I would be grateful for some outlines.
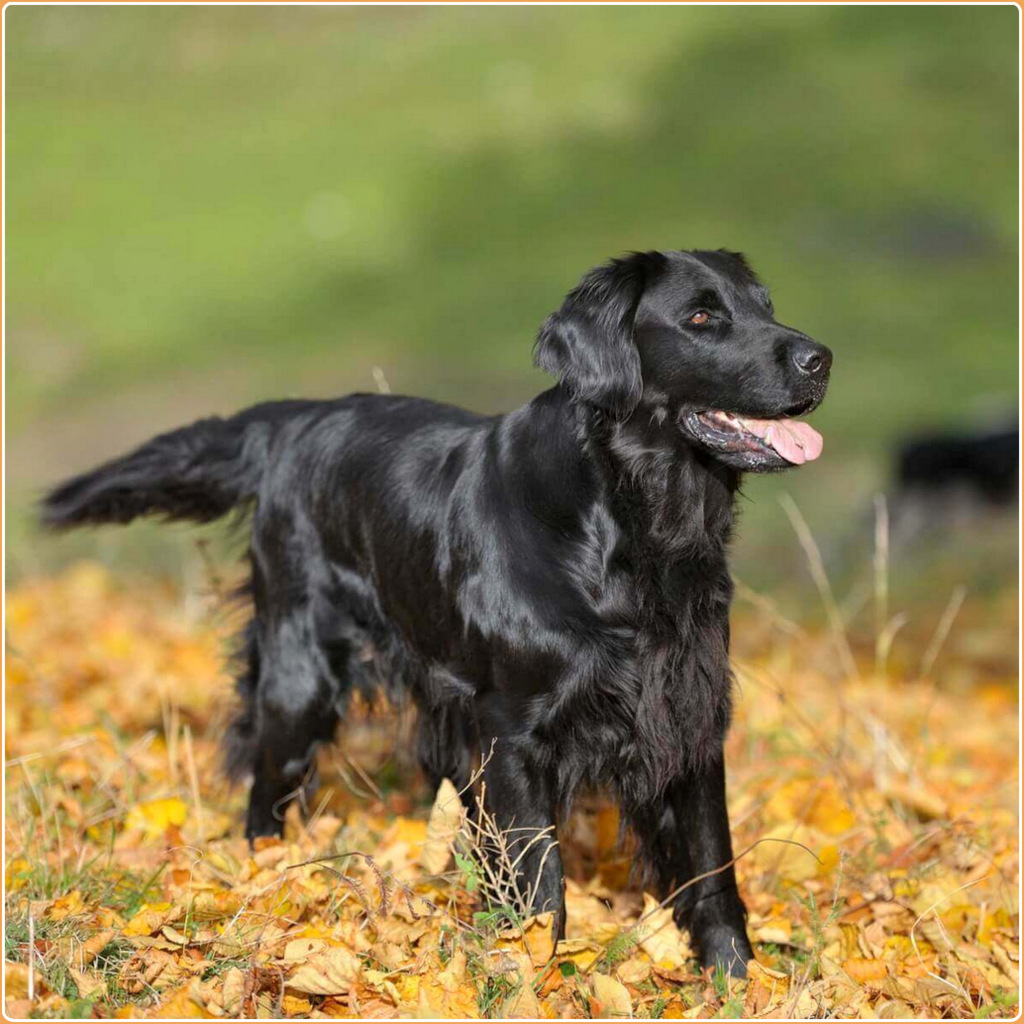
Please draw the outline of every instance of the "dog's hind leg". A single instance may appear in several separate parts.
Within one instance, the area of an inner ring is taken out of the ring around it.
[[[476,747],[475,728],[472,722],[471,711],[453,702],[433,707],[420,707],[417,724],[417,752],[420,765],[430,785],[435,792],[446,777],[460,794],[466,810],[472,811],[474,803],[472,784]]]
[[[257,740],[257,718],[256,697],[260,676],[260,661],[258,631],[255,619],[251,619],[239,639],[239,646],[236,658],[241,667],[236,682],[236,688],[242,703],[230,725],[223,740],[225,768],[231,781],[239,781],[253,772]]]
[[[300,615],[286,617],[261,644],[261,667],[255,702],[256,722],[253,779],[246,825],[246,836],[251,839],[261,835],[281,835],[284,813],[291,801],[315,789],[315,750],[319,744],[333,739],[338,719],[337,688],[324,670],[319,646],[304,625]]]
[[[256,543],[253,554],[253,596],[256,609],[254,640],[256,656],[249,666],[256,679],[246,724],[251,732],[251,765],[253,776],[245,833],[250,840],[262,835],[281,835],[286,808],[295,797],[304,797],[315,789],[315,752],[318,745],[333,740],[348,678],[338,676],[348,659],[332,659],[323,642],[322,624],[325,617],[344,617],[346,609],[334,606],[326,592],[311,579],[311,572],[320,565],[314,557],[278,544],[262,547]]]

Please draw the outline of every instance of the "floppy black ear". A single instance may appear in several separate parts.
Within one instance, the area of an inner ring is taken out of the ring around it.
[[[652,275],[663,265],[665,257],[657,252],[631,254],[589,271],[573,291],[568,294],[560,309],[547,318],[539,331],[534,354],[535,364],[560,378],[577,400],[590,403],[619,418],[629,417],[639,401],[643,386],[639,354],[633,341],[633,322],[640,298]]]

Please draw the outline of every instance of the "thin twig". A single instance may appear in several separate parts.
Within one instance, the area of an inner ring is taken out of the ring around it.
[[[821,859],[809,847],[799,841],[777,837],[762,837],[750,844],[723,865],[697,875],[673,890],[653,907],[642,915],[626,934],[638,931],[643,923],[674,900],[684,891],[699,882],[722,873],[732,867],[761,843],[777,843],[796,846],[808,853],[821,865]],[[583,973],[588,974],[600,960],[599,955]],[[603,947],[606,951],[608,944]],[[658,933],[656,929],[652,934]]]
[[[942,896],[924,911],[915,921],[910,932],[910,938],[912,945],[922,967],[924,967],[924,962],[915,938],[916,929],[926,915],[931,913],[941,904],[954,895],[988,878],[991,874],[987,874],[978,878],[969,881]],[[955,991],[962,992],[962,984],[959,989],[947,980],[926,969],[927,973],[932,977],[947,985]]]

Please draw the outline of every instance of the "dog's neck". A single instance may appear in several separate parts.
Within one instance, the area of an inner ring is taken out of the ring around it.
[[[667,557],[713,562],[723,560],[732,529],[735,498],[741,475],[688,442],[677,426],[676,417],[666,407],[641,404],[627,421],[613,420],[594,410],[584,412],[585,434],[604,465],[614,514],[628,534]]]

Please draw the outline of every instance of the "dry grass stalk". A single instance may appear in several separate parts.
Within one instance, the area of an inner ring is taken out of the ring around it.
[[[889,519],[885,495],[880,493],[874,496],[875,518],[875,539],[873,559],[875,611],[875,671],[877,676],[883,677],[891,639],[888,645],[884,643],[883,637],[889,622],[888,608],[889,602]],[[890,636],[896,635],[894,630]]]
[[[806,636],[806,631],[799,625],[784,615],[779,608],[777,603],[769,597],[758,592],[734,576],[735,595],[738,600],[745,601],[764,613],[771,622],[784,633],[795,638],[802,638]]]
[[[807,558],[809,569],[824,606],[835,645],[847,677],[852,680],[860,678],[845,629],[845,624],[830,584],[819,548],[808,525],[792,498],[784,494],[779,500],[789,519]]]
[[[197,835],[201,842],[205,836],[204,817],[198,773],[195,760],[191,729],[187,723],[183,728],[184,745],[193,804],[196,815],[196,821]]]
[[[931,673],[963,603],[966,596],[966,588],[959,584],[953,591],[921,660],[920,673],[921,678],[927,678]]]
[[[896,634],[909,622],[909,617],[904,613],[898,613],[882,626],[876,637],[875,660],[875,667],[876,675],[880,678],[885,678],[888,660]]]

